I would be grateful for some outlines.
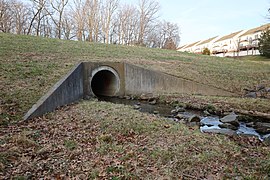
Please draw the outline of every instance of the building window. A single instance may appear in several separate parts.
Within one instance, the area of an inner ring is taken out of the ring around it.
[[[258,38],[258,34],[256,34],[255,37],[256,41]]]

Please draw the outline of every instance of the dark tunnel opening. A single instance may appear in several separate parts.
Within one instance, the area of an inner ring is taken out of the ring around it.
[[[92,77],[91,84],[91,88],[94,95],[99,96],[115,96],[119,89],[119,78],[112,72],[108,70],[102,70],[98,72]]]

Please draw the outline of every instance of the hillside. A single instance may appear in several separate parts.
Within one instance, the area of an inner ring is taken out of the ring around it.
[[[129,106],[112,104],[107,102],[89,101],[82,101],[72,105],[60,108],[56,111],[27,122],[22,122],[22,116],[46,91],[77,63],[81,61],[123,61],[204,83],[236,93],[242,93],[242,88],[251,88],[259,84],[270,86],[270,61],[259,57],[255,59],[240,59],[218,58],[158,49],[149,49],[141,47],[132,47],[50,39],[27,36],[20,36],[0,33],[0,169],[0,179],[36,179],[40,177],[51,179],[77,178],[86,179],[143,179],[159,179],[179,178],[186,179],[229,179],[233,178],[266,179],[270,177],[270,147],[253,137],[226,136],[214,134],[202,134],[197,127],[189,127],[182,124],[164,120],[163,118],[153,115],[140,113]],[[254,110],[264,113],[270,113],[270,102],[266,99],[231,98],[198,96],[184,96],[176,94],[162,95],[161,99],[181,102],[196,106],[210,105],[217,108],[250,110]]]
[[[165,72],[170,74],[217,87],[223,89],[240,94],[244,88],[251,88],[259,84],[264,84],[270,86],[270,60],[259,58],[255,60],[220,58],[183,53],[172,51],[139,47],[133,47],[113,45],[109,45],[53,39],[40,38],[31,36],[22,36],[0,33],[0,55],[1,59],[0,64],[0,83],[1,107],[8,110],[6,115],[13,118],[18,119],[56,82],[77,63],[81,61],[124,61],[148,68]],[[246,107],[245,110],[257,110],[263,112],[270,112],[269,101],[265,100],[256,100],[252,99],[244,100],[240,99],[234,100],[219,98],[221,102],[230,103],[234,107]],[[214,104],[218,100],[209,97],[210,103]]]

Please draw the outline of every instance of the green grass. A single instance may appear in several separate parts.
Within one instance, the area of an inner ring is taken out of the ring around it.
[[[77,143],[75,141],[71,140],[65,140],[64,142],[64,146],[68,149],[70,150],[74,150],[77,146]]]
[[[140,47],[132,47],[117,45],[107,45],[96,43],[69,41],[60,40],[56,39],[40,38],[32,36],[22,36],[0,33],[0,55],[1,59],[0,64],[0,109],[2,113],[0,116],[4,119],[0,124],[4,124],[13,119],[18,120],[45,92],[77,63],[83,61],[124,61],[148,68],[161,71],[195,81],[200,82],[233,92],[240,94],[242,93],[243,88],[251,88],[259,84],[264,84],[270,87],[270,60],[256,56],[255,59],[250,57],[236,59],[212,57],[159,49],[151,49]]]
[[[193,80],[238,93],[244,88],[249,88],[261,83],[269,86],[270,60],[259,57],[251,57],[235,59],[204,56],[165,50],[81,42],[41,38],[30,36],[21,36],[0,33],[0,159],[0,179],[25,178],[31,177],[35,179],[43,177],[60,179],[68,176],[72,178],[91,179],[171,179],[193,179],[197,178],[228,179],[239,177],[253,179],[269,179],[270,149],[253,137],[233,137],[211,134],[201,134],[198,128],[166,121],[156,116],[138,112],[127,106],[95,101],[82,101],[77,104],[64,107],[54,112],[27,122],[19,122],[24,114],[44,93],[76,64],[81,61],[123,61]],[[189,106],[212,110],[222,109],[228,111],[233,109],[254,110],[265,113],[270,113],[269,100],[263,99],[230,98],[218,97],[194,96],[185,96],[178,94],[160,96],[161,100],[185,106]]]
[[[268,120],[269,122],[270,103],[269,99],[250,98],[232,97],[205,96],[193,95],[192,96],[179,94],[175,93],[176,94],[165,94],[160,96],[160,101],[163,102],[170,102],[172,105],[176,106],[182,106],[193,109],[206,110],[213,113],[214,111],[225,112],[229,112],[233,111],[249,115],[247,112],[254,112],[249,114],[259,115],[260,113],[262,118],[264,115],[268,116]],[[258,113],[253,113],[256,112]]]
[[[269,58],[260,56],[261,55],[257,55],[251,56],[252,55],[248,56],[236,57],[239,59],[253,61],[269,61]]]

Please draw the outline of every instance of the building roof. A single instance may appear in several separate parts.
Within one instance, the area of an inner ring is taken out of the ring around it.
[[[238,31],[225,36],[224,36],[218,40],[214,42],[219,42],[224,40],[232,38],[244,30],[240,30],[242,31]]]
[[[215,38],[219,36],[214,36],[216,37],[213,37],[201,42],[198,44],[196,45],[200,45],[208,43],[215,39]]]
[[[267,30],[265,29],[270,28],[270,23],[268,24],[262,25],[262,26],[251,29],[246,32],[239,37],[241,37],[246,35],[253,34],[257,32]]]
[[[185,47],[187,45],[185,45],[178,47],[177,50],[179,50]]]
[[[187,48],[191,47],[200,42],[201,41],[197,41],[197,42],[190,44],[184,48]]]

